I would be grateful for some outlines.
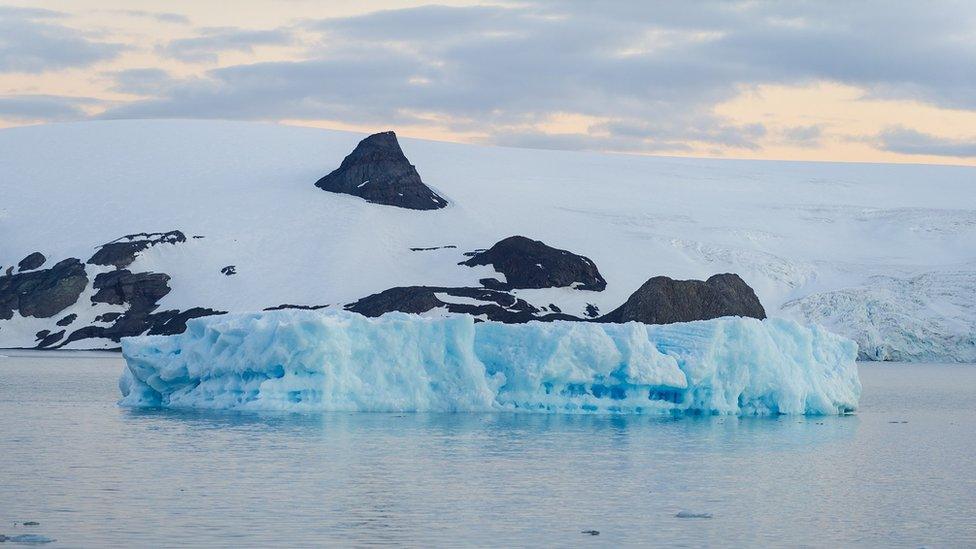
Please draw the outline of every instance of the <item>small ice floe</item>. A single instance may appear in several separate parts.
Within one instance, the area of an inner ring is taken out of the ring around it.
[[[7,536],[0,533],[0,543],[5,542],[20,544],[45,544],[53,542],[57,540],[42,535],[34,534],[23,534],[12,536]]]
[[[702,512],[703,513],[688,511],[679,511],[675,516],[676,518],[691,519],[709,519],[713,518],[713,514]]]

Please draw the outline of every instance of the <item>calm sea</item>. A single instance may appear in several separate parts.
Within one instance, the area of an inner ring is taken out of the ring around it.
[[[861,364],[864,389],[860,412],[849,417],[686,417],[674,418],[505,414],[315,414],[197,413],[117,408],[120,357],[108,354],[0,351],[0,392],[0,535],[56,539],[48,547],[335,546],[679,546],[956,547],[976,545],[976,365]]]

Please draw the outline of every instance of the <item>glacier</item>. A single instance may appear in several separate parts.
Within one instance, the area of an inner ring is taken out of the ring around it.
[[[419,412],[504,411],[643,414],[693,413],[712,414],[839,414],[856,410],[861,388],[855,363],[857,344],[817,326],[803,326],[791,320],[728,317],[705,321],[665,325],[534,322],[516,325],[477,321],[466,314],[435,318],[393,313],[374,319],[347,312],[284,310],[191,319],[185,332],[174,336],[140,336],[121,340],[126,367],[119,381],[122,406],[245,410]]]

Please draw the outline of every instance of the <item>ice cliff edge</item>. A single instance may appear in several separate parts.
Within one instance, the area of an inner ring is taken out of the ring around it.
[[[122,406],[223,409],[321,411],[521,411],[585,413],[836,414],[856,410],[861,388],[856,367],[857,344],[816,326],[807,327],[788,320],[727,317],[705,321],[660,325],[563,322],[518,324],[476,323],[468,314],[436,319],[396,313],[373,319],[346,312],[289,310],[192,319],[184,333],[170,336],[140,336],[121,340],[127,366],[120,380]]]

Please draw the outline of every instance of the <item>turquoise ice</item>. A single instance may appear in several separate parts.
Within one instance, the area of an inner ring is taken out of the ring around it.
[[[431,318],[394,313],[373,319],[350,313],[290,310],[198,318],[189,322],[185,333],[173,336],[146,336],[123,339],[122,347],[127,366],[120,380],[122,406],[257,410],[451,412],[474,411],[512,411],[572,413],[838,414],[856,410],[861,387],[856,368],[857,344],[817,326],[805,326],[783,319],[727,318],[669,325],[615,324],[568,322],[509,324],[478,322],[465,315]]]

